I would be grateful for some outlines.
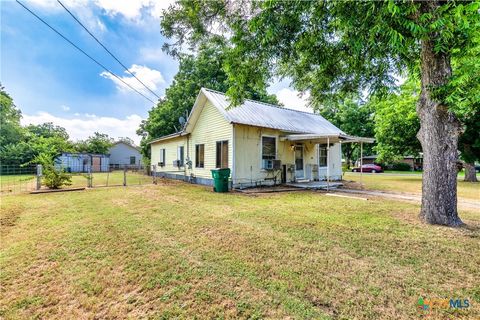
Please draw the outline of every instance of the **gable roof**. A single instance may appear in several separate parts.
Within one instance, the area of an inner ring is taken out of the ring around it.
[[[135,145],[133,145],[124,141],[119,140],[119,141],[114,142],[110,148],[118,144],[123,144],[136,150],[140,152],[141,150],[141,148]]]
[[[289,109],[279,106],[256,101],[247,99],[240,106],[234,107],[230,107],[230,102],[228,97],[223,93],[209,89],[202,88],[199,95],[203,94],[220,112],[226,120],[232,123],[275,129],[295,133],[340,134],[345,133],[320,115],[312,113]],[[195,111],[193,108],[191,114]]]
[[[279,130],[290,133],[313,134],[338,136],[346,134],[320,115],[312,113],[285,108],[280,106],[247,99],[239,106],[231,107],[229,99],[225,94],[208,88],[201,88],[190,114],[182,131],[168,135],[152,140],[150,144],[160,141],[183,136],[192,132],[194,126],[200,115],[207,100],[212,104],[229,123],[236,124],[240,124]]]

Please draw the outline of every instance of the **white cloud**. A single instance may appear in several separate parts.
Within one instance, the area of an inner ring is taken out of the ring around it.
[[[114,138],[123,137],[129,137],[133,139],[135,143],[139,144],[141,138],[135,134],[143,118],[138,115],[134,114],[128,116],[123,119],[112,117],[99,116],[91,114],[80,115],[74,118],[64,118],[56,116],[44,111],[41,111],[33,115],[24,114],[21,121],[22,125],[35,124],[39,124],[47,122],[51,122],[65,128],[69,134],[72,140],[85,139],[96,131],[107,134]]]
[[[309,93],[304,93],[303,95],[299,92],[290,88],[283,88],[275,93],[279,101],[287,108],[293,109],[301,111],[311,112],[313,111],[311,107],[309,107],[309,102],[308,100],[310,96]]]
[[[133,64],[128,70],[133,73],[138,78],[149,88],[154,91],[158,89],[158,85],[165,83],[165,81],[160,71],[143,66]],[[151,94],[139,81],[132,76],[127,76],[119,77],[125,82],[124,83],[117,78],[105,71],[99,75],[114,82],[119,90],[126,92],[132,90],[125,84],[126,82],[132,87],[139,91],[147,94]],[[125,73],[129,74],[126,70]]]
[[[65,105],[61,105],[61,109],[64,111],[69,111],[70,109],[71,108]]]
[[[144,10],[154,17],[160,17],[162,10],[167,8],[170,4],[174,3],[174,0],[158,0],[154,1],[150,0],[96,0],[95,4],[106,11],[106,13],[113,16],[119,14],[123,15],[126,18],[132,20],[138,20],[142,14],[142,10]]]

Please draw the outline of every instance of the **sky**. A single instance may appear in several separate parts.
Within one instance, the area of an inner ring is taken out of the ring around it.
[[[85,139],[96,131],[109,134],[113,138],[130,137],[138,144],[141,138],[135,133],[141,121],[148,117],[148,112],[154,104],[132,90],[81,53],[13,0],[0,0],[1,19],[0,82],[13,98],[16,105],[22,112],[22,125],[50,122],[66,128],[72,140]],[[170,40],[160,34],[160,14],[173,0],[63,0],[64,5],[134,74],[160,97],[164,95],[178,69],[178,62],[161,50],[162,45]],[[158,99],[128,73],[54,0],[20,0],[21,2],[91,56],[119,76],[124,81],[154,101]],[[287,107],[304,111],[310,110],[307,106],[308,94],[300,97],[297,91],[292,89],[288,80],[273,81],[268,91],[277,95],[278,99]]]

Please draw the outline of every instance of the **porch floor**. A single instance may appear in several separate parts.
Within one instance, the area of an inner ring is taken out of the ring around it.
[[[306,181],[304,182],[296,182],[286,183],[285,185],[298,188],[307,189],[327,189],[327,182],[325,181]],[[328,183],[328,188],[331,189],[335,189],[339,187],[343,186],[343,183],[335,181],[332,181]]]

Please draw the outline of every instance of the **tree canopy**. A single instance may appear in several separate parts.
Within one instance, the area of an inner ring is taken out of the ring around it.
[[[357,97],[348,97],[335,103],[331,103],[325,104],[317,108],[322,116],[347,133],[355,136],[368,137],[373,137],[374,131],[373,111],[370,105],[366,104]],[[348,144],[342,144],[342,152],[349,167],[353,159],[360,156],[359,148],[358,144],[346,143]],[[367,144],[364,147],[364,154],[368,154],[372,152],[373,145]]]

